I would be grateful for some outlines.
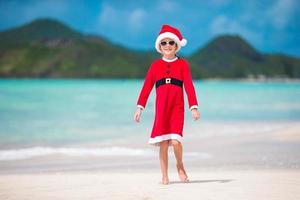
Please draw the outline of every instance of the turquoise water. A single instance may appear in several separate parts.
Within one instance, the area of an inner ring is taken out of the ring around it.
[[[119,138],[150,131],[154,115],[154,104],[155,90],[153,90],[142,118],[142,124],[134,124],[133,119],[137,97],[142,86],[143,80],[15,80],[9,80],[1,79],[0,84],[0,145],[27,143],[34,144],[56,144]],[[199,103],[202,118],[202,122],[243,121],[241,122],[262,121],[272,122],[281,121],[300,121],[300,82],[271,82],[267,83],[257,82],[227,81],[194,81]],[[186,124],[191,123],[190,116],[187,117]],[[186,104],[186,116],[189,114]]]

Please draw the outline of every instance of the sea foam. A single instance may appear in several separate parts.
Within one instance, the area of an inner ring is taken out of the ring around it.
[[[0,150],[0,161],[19,160],[28,159],[36,157],[46,156],[53,155],[61,155],[77,157],[92,156],[102,157],[109,156],[142,156],[151,157],[156,156],[157,152],[153,150],[147,149],[130,148],[122,147],[113,147],[97,148],[77,147],[71,148],[73,147],[50,147],[36,146],[34,147],[18,149]],[[197,157],[205,159],[211,157],[209,154],[196,152],[186,152],[185,155],[189,157]]]
[[[78,147],[74,148],[68,147],[47,147],[37,146],[35,147],[19,149],[0,150],[0,160],[15,160],[26,159],[40,156],[44,156],[57,154],[71,156],[152,156],[155,154],[151,150],[143,149],[139,149],[119,147],[96,148],[88,148]]]

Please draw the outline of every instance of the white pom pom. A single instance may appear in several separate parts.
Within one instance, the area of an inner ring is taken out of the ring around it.
[[[183,38],[180,43],[182,45],[180,46],[185,46],[187,44],[187,40]]]

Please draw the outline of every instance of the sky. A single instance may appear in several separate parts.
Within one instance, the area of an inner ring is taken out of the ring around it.
[[[254,48],[263,53],[282,53],[295,56],[300,57],[300,0],[204,0],[134,0],[90,0],[86,1],[82,0],[0,0],[0,31],[2,31],[22,25],[36,19],[48,17],[60,20],[72,28],[85,34],[92,34],[104,37],[112,42],[132,49],[141,50],[154,50],[154,43],[160,29],[163,24],[168,24],[177,27],[188,41],[187,45],[180,50],[184,54],[189,55],[195,52],[214,38],[220,35],[227,34],[239,35],[248,41]]]

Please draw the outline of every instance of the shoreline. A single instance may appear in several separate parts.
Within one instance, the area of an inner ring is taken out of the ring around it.
[[[227,134],[229,136],[233,134],[242,136],[252,134],[265,133],[269,133],[273,131],[279,131],[286,128],[293,127],[299,127],[300,132],[300,121],[294,120],[280,120],[282,119],[274,120],[239,120],[239,121],[231,119],[225,120],[209,120],[201,119],[196,123],[190,119],[189,115],[186,116],[184,131],[184,137],[194,135],[192,136],[207,137],[217,137],[221,135]],[[147,142],[148,142],[149,136],[152,126],[152,119],[143,120],[143,124],[135,124],[132,121],[132,127],[129,131],[135,130],[136,131],[142,131],[142,134],[129,134],[129,132],[123,131],[127,134],[125,138],[120,138],[116,137],[112,138],[108,138],[96,141],[95,140],[91,141],[55,141],[35,141],[31,143],[27,141],[19,141],[15,142],[11,141],[0,141],[0,150],[20,149],[33,147],[37,146],[54,147],[69,147],[92,146],[104,145],[105,147],[110,146],[117,144],[128,144],[130,141],[130,145],[134,144],[134,146],[147,147],[154,147],[151,145],[149,146]],[[133,139],[141,140],[139,142]]]
[[[196,124],[189,126],[185,131],[188,133],[184,135],[183,145],[184,161],[187,169],[234,169],[238,170],[243,169],[300,169],[300,123],[278,123],[273,125],[262,123],[251,124],[247,123],[239,124],[238,129],[235,123],[217,123]],[[93,170],[118,171],[120,167],[126,171],[135,170],[140,171],[154,169],[159,169],[158,148],[147,144],[148,138],[148,134],[142,134],[138,135],[133,135],[125,139],[124,138],[108,140],[100,142],[94,142],[52,146],[35,146],[26,148],[0,149],[0,174],[27,173],[37,173],[67,171],[86,171]],[[170,170],[175,166],[175,160],[172,146],[169,149],[169,156]],[[250,126],[253,130],[248,130]]]
[[[300,82],[300,78],[295,78],[281,77],[283,78],[277,77],[270,77],[250,78],[217,78],[209,77],[211,78],[193,79],[195,81],[214,82],[218,82],[222,81],[227,82],[235,81],[242,82],[255,82],[266,83],[271,82],[269,83],[276,82],[298,83]],[[123,81],[132,81],[136,80],[143,81],[143,78],[103,78],[83,77],[73,77],[75,78],[69,77],[49,77],[45,78],[37,77],[0,77],[0,81],[3,80],[39,80],[43,81],[43,80],[47,81],[51,80],[56,81],[62,81],[66,80],[70,81],[74,80],[93,81],[114,81],[118,80]]]

